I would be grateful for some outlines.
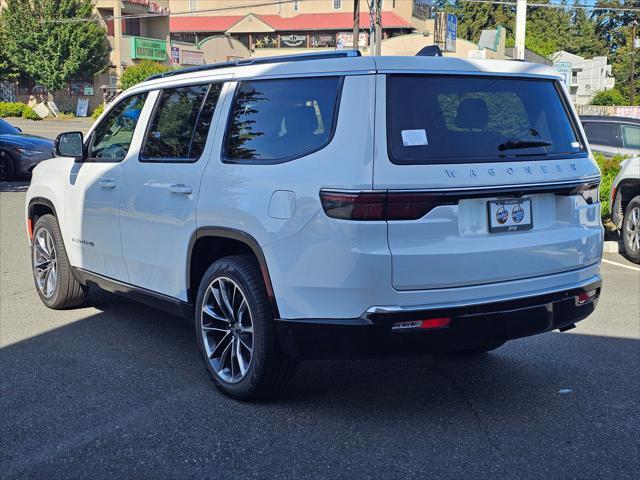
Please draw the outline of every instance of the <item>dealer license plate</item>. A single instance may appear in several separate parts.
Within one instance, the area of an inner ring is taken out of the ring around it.
[[[512,232],[532,229],[533,225],[532,222],[531,203],[531,199],[506,199],[502,200],[488,201],[489,227],[490,233],[505,232]]]

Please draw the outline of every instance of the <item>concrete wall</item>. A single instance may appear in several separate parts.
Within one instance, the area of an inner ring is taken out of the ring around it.
[[[583,105],[576,105],[575,107],[579,115],[593,115],[616,116],[636,118],[640,119],[640,106],[605,106]]]

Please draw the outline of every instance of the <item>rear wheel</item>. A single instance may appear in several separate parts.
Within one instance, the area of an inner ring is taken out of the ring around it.
[[[453,352],[458,355],[465,356],[474,356],[484,354],[494,350],[500,347],[507,342],[496,342],[482,346],[469,349],[461,350]]]
[[[0,151],[0,181],[8,181],[13,179],[14,175],[13,160],[10,155],[3,151]]]
[[[622,232],[624,247],[625,252],[629,259],[636,263],[640,263],[640,195],[633,198],[629,203],[626,209],[624,216]]]
[[[87,295],[87,288],[79,283],[73,275],[71,268],[64,246],[61,233],[56,218],[52,215],[48,214],[39,217],[33,229],[32,252],[32,266],[34,279],[37,291],[43,303],[48,307],[54,309],[65,309],[77,307],[83,304]]]
[[[282,389],[291,380],[298,362],[283,355],[276,342],[273,319],[263,280],[257,263],[249,256],[239,255],[226,257],[213,263],[206,272],[199,287],[195,318],[197,340],[209,376],[220,390],[231,397],[242,400],[256,399],[271,395]]]

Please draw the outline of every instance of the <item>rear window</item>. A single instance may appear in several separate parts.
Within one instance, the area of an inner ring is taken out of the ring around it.
[[[248,161],[252,163],[272,163],[290,160],[318,150],[328,144],[332,135],[336,118],[341,81],[340,77],[320,77],[249,81],[242,82],[238,87],[229,123],[225,145],[225,158],[231,161]]]
[[[411,164],[434,164],[484,162],[530,159],[584,156],[586,151],[569,118],[554,81],[495,77],[396,75],[389,75],[387,83],[387,97],[389,154],[393,162]]]

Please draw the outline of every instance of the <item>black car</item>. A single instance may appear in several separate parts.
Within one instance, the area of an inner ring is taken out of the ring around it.
[[[17,177],[30,176],[33,169],[40,161],[53,157],[53,141],[41,137],[25,134],[18,128],[13,126],[4,120],[0,119],[0,181],[6,181]]]
[[[640,154],[640,119],[623,117],[607,116],[581,116],[580,120],[582,124],[592,151],[604,154],[608,156],[621,155],[636,155]]]

